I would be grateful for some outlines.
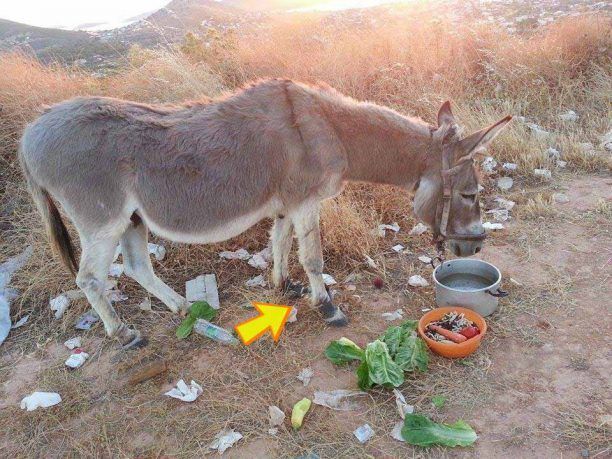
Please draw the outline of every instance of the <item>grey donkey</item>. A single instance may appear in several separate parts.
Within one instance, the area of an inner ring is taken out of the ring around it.
[[[481,249],[483,232],[478,199],[478,182],[473,160],[509,121],[510,117],[462,139],[448,102],[439,110],[437,127],[371,103],[358,102],[324,85],[313,86],[276,78],[255,83],[219,100],[171,106],[144,104],[104,97],[77,97],[49,108],[24,130],[18,157],[30,190],[54,246],[103,322],[107,334],[128,348],[141,340],[139,332],[125,325],[104,295],[108,271],[117,243],[121,243],[126,273],[174,312],[185,312],[190,303],[155,275],[147,250],[147,230],[169,240],[190,243],[214,243],[232,238],[266,217],[275,219],[271,235],[273,251],[273,283],[278,289],[296,286],[288,277],[288,259],[295,230],[299,243],[299,257],[309,281],[312,302],[330,325],[346,325],[346,314],[334,305],[322,279],[323,261],[319,222],[320,202],[338,195],[347,181],[391,184],[414,192],[414,213],[442,238],[448,238],[456,255],[469,256]],[[55,203],[59,203],[78,231],[82,250],[79,263]]]

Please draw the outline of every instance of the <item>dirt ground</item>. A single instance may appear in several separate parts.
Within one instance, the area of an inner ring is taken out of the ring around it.
[[[350,291],[340,282],[335,299],[344,304],[352,321],[348,328],[327,329],[303,301],[298,302],[298,322],[288,325],[278,345],[266,337],[248,347],[228,348],[195,336],[179,343],[173,333],[179,321],[154,300],[154,312],[144,313],[137,308],[145,292],[126,281],[121,280],[131,299],[118,309],[124,318],[146,332],[151,342],[145,349],[124,353],[105,337],[101,325],[81,334],[85,349],[93,356],[82,369],[70,371],[62,364],[69,354],[62,341],[78,334],[72,327],[73,319],[87,307],[80,302],[51,333],[20,341],[21,329],[15,330],[3,345],[0,360],[0,424],[5,427],[0,437],[0,455],[22,457],[91,456],[196,457],[214,453],[208,447],[217,432],[228,426],[242,433],[245,437],[225,453],[225,457],[538,457],[611,457],[610,418],[612,411],[610,376],[612,369],[610,282],[612,258],[612,177],[568,175],[550,191],[565,190],[570,202],[518,217],[489,239],[481,257],[501,268],[509,298],[501,300],[500,310],[488,319],[490,330],[477,354],[455,362],[432,356],[428,373],[409,376],[401,391],[416,410],[442,422],[467,421],[479,433],[474,448],[415,448],[397,441],[389,435],[398,418],[392,392],[379,388],[360,398],[358,410],[341,412],[314,405],[299,433],[292,431],[289,420],[291,406],[302,397],[312,397],[314,390],[356,389],[354,367],[336,368],[322,354],[330,340],[345,336],[363,345],[379,336],[387,326],[380,313],[402,308],[406,318],[419,318],[422,309],[434,305],[433,288],[406,288],[407,273],[420,273],[428,279],[432,270],[416,260],[422,251],[402,256],[389,251],[378,273],[365,267],[357,273],[356,290]],[[271,290],[240,290],[221,279],[221,324],[229,328],[254,313],[246,306],[250,300],[284,301]],[[130,369],[154,359],[166,359],[170,369],[164,374],[134,387],[121,383]],[[19,409],[19,400],[35,390],[58,391],[63,403],[51,408],[28,412]],[[205,391],[195,403],[187,404],[162,395],[180,379],[199,381]],[[267,406],[278,405],[288,417],[276,436],[268,434]],[[364,423],[370,424],[376,435],[365,445],[360,445],[351,432]],[[314,369],[314,378],[306,388],[295,376],[305,367]],[[398,243],[414,247],[406,231],[389,238],[389,247]],[[430,403],[433,395],[447,396],[446,406],[438,410]],[[386,280],[382,291],[372,288],[372,277],[380,275]],[[349,273],[331,273],[340,281]]]

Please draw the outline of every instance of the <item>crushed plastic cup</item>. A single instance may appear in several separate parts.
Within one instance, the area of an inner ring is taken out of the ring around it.
[[[58,393],[52,392],[34,392],[22,399],[20,405],[21,409],[25,409],[28,411],[32,411],[38,408],[45,408],[53,406],[58,404],[62,401],[61,397]]]

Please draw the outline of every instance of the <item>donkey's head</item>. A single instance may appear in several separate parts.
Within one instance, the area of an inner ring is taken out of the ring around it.
[[[453,253],[458,256],[470,256],[481,251],[484,231],[481,221],[478,194],[478,178],[474,165],[474,156],[484,151],[488,145],[513,117],[509,116],[488,127],[463,138],[452,114],[449,102],[445,102],[440,109],[438,115],[438,128],[432,131],[432,149],[416,191],[414,205],[416,215],[431,227],[437,242],[448,240]]]

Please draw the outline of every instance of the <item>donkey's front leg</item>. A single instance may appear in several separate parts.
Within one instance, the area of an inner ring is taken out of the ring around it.
[[[319,223],[319,203],[307,206],[304,206],[292,215],[292,219],[295,227],[299,242],[299,252],[300,260],[307,274],[309,280],[311,293],[311,298],[313,305],[317,306],[325,321],[334,326],[343,326],[347,324],[348,320],[343,312],[336,306],[332,304],[331,298],[325,286],[323,278],[323,259]]]

